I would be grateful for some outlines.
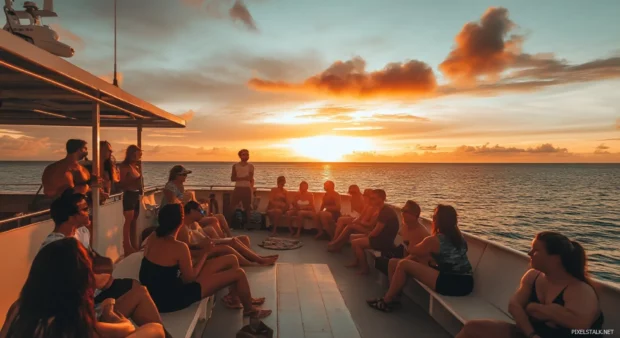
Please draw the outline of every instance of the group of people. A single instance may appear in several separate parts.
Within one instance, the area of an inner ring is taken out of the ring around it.
[[[98,254],[90,246],[89,194],[91,181],[89,171],[79,163],[88,153],[85,140],[68,140],[66,158],[47,167],[43,175],[44,192],[51,200],[51,215],[56,227],[42,244],[18,299],[9,310],[0,338],[63,336],[70,337],[169,337],[162,325],[160,313],[180,310],[228,286],[229,292],[221,301],[229,308],[242,309],[245,315],[264,319],[272,311],[260,308],[266,299],[253,297],[243,266],[275,264],[279,256],[261,256],[252,250],[249,237],[232,235],[225,216],[209,211],[184,186],[189,170],[180,165],[172,167],[157,218],[158,225],[143,243],[144,256],[140,265],[139,280],[112,278],[112,260]],[[439,294],[450,296],[465,296],[473,293],[475,278],[467,255],[468,245],[458,226],[458,215],[454,207],[440,204],[434,209],[430,230],[420,223],[421,207],[411,199],[398,211],[386,204],[386,192],[380,189],[361,190],[356,184],[349,187],[351,212],[342,215],[341,197],[332,181],[324,182],[325,193],[317,212],[314,195],[308,191],[308,182],[300,182],[298,192],[289,200],[285,177],[280,176],[270,194],[266,213],[273,225],[272,234],[282,225],[288,225],[291,235],[299,237],[305,219],[310,219],[318,230],[317,239],[329,237],[327,250],[337,252],[350,242],[355,260],[348,266],[359,268],[359,274],[369,273],[364,249],[379,250],[390,282],[389,290],[381,297],[367,300],[368,306],[388,313],[401,305],[399,299],[408,277],[413,277]],[[569,337],[571,329],[601,329],[604,319],[596,292],[587,275],[585,251],[580,244],[556,232],[543,232],[536,235],[530,251],[531,267],[522,278],[520,287],[510,300],[509,310],[516,323],[487,320],[468,321],[457,337]],[[124,161],[117,166],[113,159],[111,145],[103,140],[101,147],[102,178],[98,178],[103,200],[118,186],[123,192],[125,256],[137,250],[133,238],[142,186],[140,163],[142,152],[136,145],[128,147]],[[239,151],[240,162],[232,167],[231,181],[235,182],[233,205],[241,204],[249,219],[254,188],[254,167],[248,162],[249,150]],[[396,247],[395,239],[399,233],[404,244]]]

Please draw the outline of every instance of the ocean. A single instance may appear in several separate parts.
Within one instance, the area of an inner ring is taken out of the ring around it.
[[[620,168],[620,164],[428,164],[344,163],[254,163],[256,170],[255,178],[257,187],[270,187],[275,185],[277,176],[286,176],[288,190],[296,190],[300,181],[308,181],[311,190],[321,190],[325,180],[334,180],[338,191],[345,193],[350,184],[356,184],[363,188],[381,188],[386,191],[389,204],[402,205],[409,198],[421,204],[423,216],[430,218],[437,203],[451,204],[457,209],[462,230],[503,244],[523,252],[528,252],[533,237],[537,232],[547,230],[558,231],[583,244],[590,260],[589,269],[595,277],[620,286]],[[37,186],[18,186],[18,184],[39,184],[42,171],[48,162],[0,162],[0,191],[36,191]],[[186,162],[182,164],[194,172],[188,178],[187,185],[230,185],[231,163]],[[158,186],[166,183],[169,168],[178,163],[146,162],[144,166],[145,186]]]

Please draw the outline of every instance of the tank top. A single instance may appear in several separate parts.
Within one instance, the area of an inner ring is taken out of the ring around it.
[[[535,331],[544,338],[550,337],[559,338],[575,337],[575,335],[571,333],[571,329],[559,326],[557,327],[552,327],[547,325],[543,322],[538,321],[534,318],[530,317],[530,321]],[[604,322],[604,314],[601,312],[590,328],[594,330],[601,330]],[[540,274],[538,273],[532,286],[532,290],[529,301],[541,304],[540,303],[536,290],[536,281]],[[565,305],[563,294],[568,286],[566,286],[551,303],[556,304],[561,306]],[[588,337],[603,337],[600,335],[588,335]]]
[[[156,264],[150,261],[145,256],[142,261],[139,273],[139,280],[152,294],[159,295],[165,294],[171,292],[175,289],[180,289],[185,285],[180,277],[180,268],[179,264],[172,266],[164,266]]]
[[[253,167],[252,165],[248,163],[244,166],[237,162],[234,166],[236,175],[238,177],[244,177],[249,176],[250,171]],[[235,187],[251,187],[251,182],[249,181],[236,181],[235,183]]]
[[[463,239],[463,245],[459,248],[453,245],[451,241],[442,233],[437,234],[440,244],[439,253],[431,253],[432,256],[437,264],[438,271],[455,274],[472,274],[472,267],[468,259],[467,254],[468,249],[467,242]]]

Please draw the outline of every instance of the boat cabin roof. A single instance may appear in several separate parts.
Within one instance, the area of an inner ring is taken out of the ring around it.
[[[186,127],[184,120],[134,96],[65,60],[35,46],[3,30],[0,30],[0,125],[47,125],[70,126],[93,126],[93,103],[100,103],[100,127],[107,127],[182,128]]]

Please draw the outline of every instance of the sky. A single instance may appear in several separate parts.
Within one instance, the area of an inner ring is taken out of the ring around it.
[[[347,0],[118,0],[118,65],[121,89],[186,119],[188,128],[175,130],[149,129],[142,134],[145,161],[235,161],[238,149],[248,148],[254,161],[456,162],[620,162],[620,19],[620,0],[481,1]],[[55,10],[60,17],[45,20],[60,34],[60,40],[76,48],[76,55],[67,60],[110,82],[113,69],[113,2],[96,0],[55,0]],[[0,160],[51,160],[63,157],[65,140],[70,137],[90,140],[89,128],[72,128],[70,135],[65,128],[0,126]],[[136,132],[128,129],[102,129],[102,138],[111,142],[118,160],[126,146],[136,142]]]

